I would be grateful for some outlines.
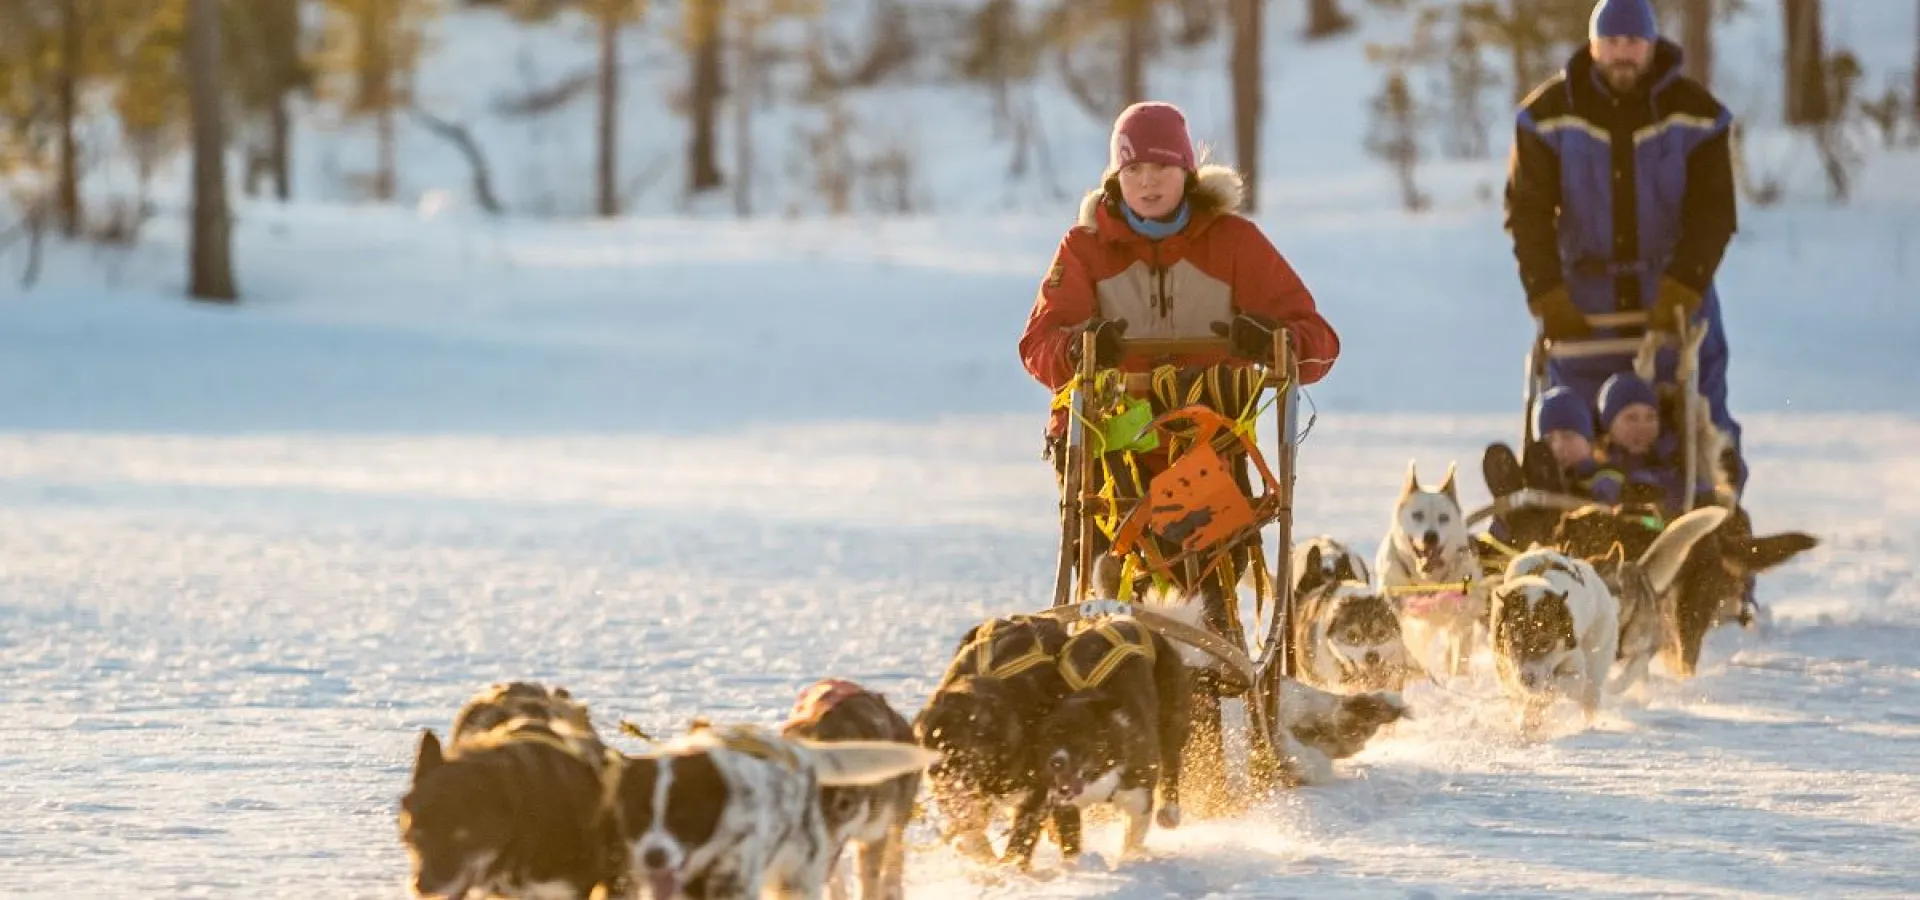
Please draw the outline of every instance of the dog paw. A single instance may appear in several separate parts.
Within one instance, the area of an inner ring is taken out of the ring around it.
[[[1155,821],[1158,826],[1165,829],[1175,829],[1179,827],[1181,820],[1181,811],[1178,803],[1170,803],[1163,806],[1157,811]]]

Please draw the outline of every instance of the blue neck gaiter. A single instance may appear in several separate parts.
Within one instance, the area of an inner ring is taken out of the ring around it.
[[[1170,220],[1145,219],[1136,214],[1125,202],[1118,203],[1129,226],[1137,233],[1152,240],[1160,240],[1180,232],[1189,221],[1190,213],[1189,205],[1184,199]]]

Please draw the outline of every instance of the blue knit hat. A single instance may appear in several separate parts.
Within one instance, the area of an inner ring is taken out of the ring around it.
[[[1615,418],[1629,406],[1636,404],[1645,404],[1652,407],[1657,411],[1659,407],[1658,397],[1654,389],[1632,372],[1620,372],[1609,378],[1603,385],[1599,393],[1600,421],[1602,429],[1610,428]]]
[[[1593,8],[1589,31],[1589,38],[1634,37],[1652,41],[1658,38],[1658,27],[1654,12],[1649,0],[1599,0]]]
[[[1542,395],[1535,411],[1534,430],[1536,436],[1543,437],[1553,431],[1569,431],[1577,433],[1590,441],[1594,440],[1595,432],[1592,411],[1581,396],[1567,386],[1555,386]]]

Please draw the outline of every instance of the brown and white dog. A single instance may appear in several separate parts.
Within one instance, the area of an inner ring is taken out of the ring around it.
[[[944,757],[928,771],[931,793],[943,819],[943,837],[965,855],[986,861],[996,858],[986,833],[999,807],[1012,809],[1012,825],[1003,859],[1025,869],[1029,865],[1043,825],[1049,820],[1063,855],[1070,860],[1081,852],[1080,810],[1051,803],[1035,741],[1041,725],[1068,692],[1058,667],[1059,654],[1069,638],[1062,623],[1046,617],[1014,616],[986,621],[965,633],[942,680],[913,722],[919,742]]]
[[[627,843],[634,881],[650,890],[652,900],[754,900],[765,893],[818,900],[838,850],[821,803],[821,788],[873,786],[921,770],[938,756],[913,744],[871,741],[816,742],[753,726],[716,726],[698,721],[690,732],[640,756],[628,757],[614,796],[623,840]]]
[[[1192,700],[1188,669],[1173,645],[1130,615],[1117,615],[1094,620],[1067,642],[1059,657],[1059,670],[1071,691],[1042,724],[1037,743],[1044,757],[1053,803],[1081,808],[1107,802],[1122,808],[1128,819],[1120,857],[1141,851],[1151,822],[1170,829],[1179,825],[1181,759],[1189,737]],[[1156,788],[1162,800],[1155,815]]]
[[[411,858],[413,895],[463,900],[471,890],[486,896],[545,900],[586,899],[598,889],[613,893],[625,879],[627,864],[611,811],[611,793],[621,764],[593,731],[586,709],[562,689],[524,682],[495,685],[471,699],[457,715],[450,745],[444,747],[431,728],[422,731],[409,789],[401,803],[398,829]]]
[[[903,900],[906,833],[923,775],[917,769],[871,787],[826,787],[821,790],[821,802],[836,849],[835,873],[829,883],[831,896],[838,898],[848,895],[838,861],[848,844],[854,845],[861,900]],[[915,743],[912,725],[888,704],[884,696],[845,679],[824,679],[804,690],[798,699],[781,731],[784,735],[826,742],[859,740]]]

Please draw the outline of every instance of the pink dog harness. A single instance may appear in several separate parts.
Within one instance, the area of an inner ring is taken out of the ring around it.
[[[1439,614],[1450,614],[1462,612],[1466,607],[1468,596],[1466,591],[1456,589],[1408,594],[1403,597],[1402,607],[1404,614],[1423,617]]]

